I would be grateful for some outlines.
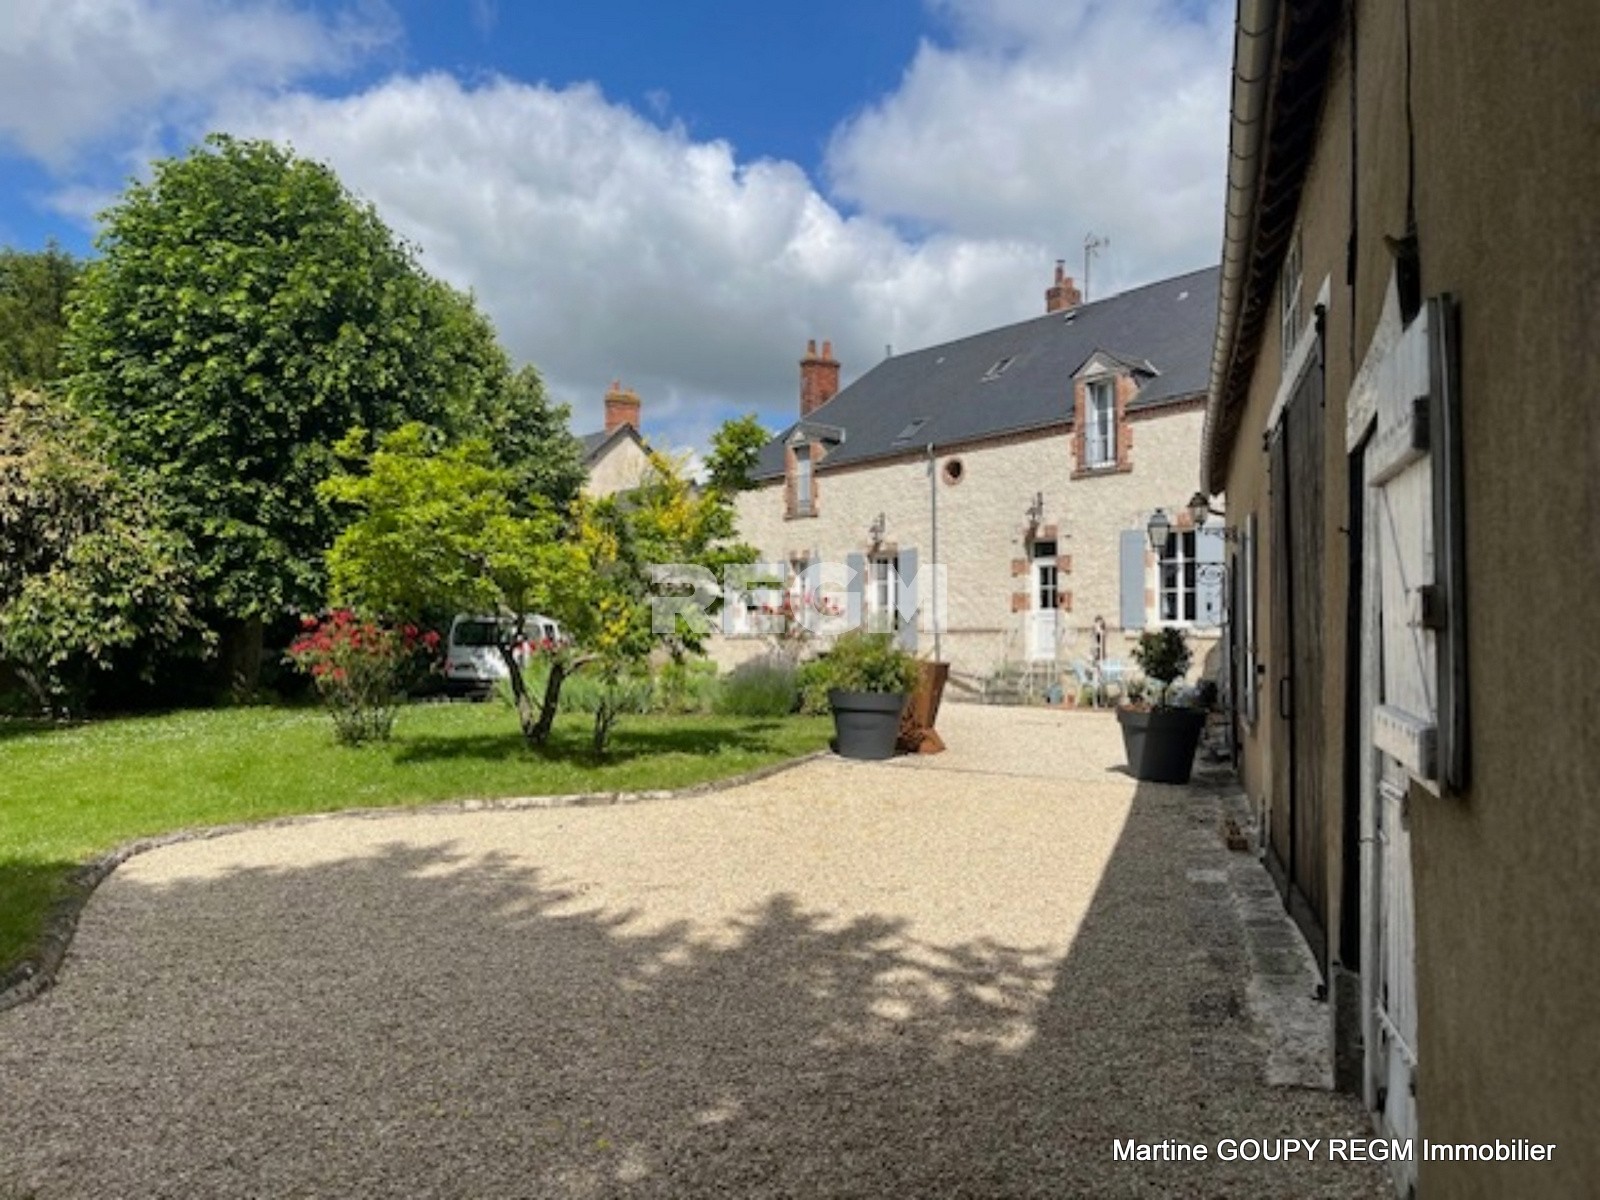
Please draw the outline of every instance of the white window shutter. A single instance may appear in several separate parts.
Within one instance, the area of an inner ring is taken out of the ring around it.
[[[1223,611],[1223,584],[1221,567],[1224,562],[1226,542],[1220,525],[1205,525],[1196,530],[1196,624],[1201,627],[1214,628],[1221,626]]]
[[[902,648],[910,652],[916,652],[918,643],[918,551],[914,548],[907,548],[898,552],[896,567],[899,577],[899,583],[896,598],[898,625],[898,640]]]

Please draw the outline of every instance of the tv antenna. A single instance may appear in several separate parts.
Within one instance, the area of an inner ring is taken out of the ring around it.
[[[1090,286],[1091,264],[1093,259],[1103,247],[1109,247],[1110,241],[1109,235],[1104,237],[1090,233],[1085,236],[1084,245],[1083,298],[1086,303],[1090,298]]]

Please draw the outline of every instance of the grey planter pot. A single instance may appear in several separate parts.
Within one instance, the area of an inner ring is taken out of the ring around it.
[[[828,693],[834,718],[836,734],[834,749],[841,757],[863,760],[885,760],[893,756],[900,726],[901,717],[907,698],[905,694],[893,694],[843,691],[835,689]]]
[[[1138,780],[1181,785],[1189,781],[1198,742],[1205,720],[1205,712],[1193,709],[1154,709],[1147,711],[1119,708],[1117,714],[1122,731],[1129,768]]]

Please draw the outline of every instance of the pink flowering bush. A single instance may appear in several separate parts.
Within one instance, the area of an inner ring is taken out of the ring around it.
[[[435,631],[420,631],[413,624],[395,628],[360,619],[348,610],[338,610],[325,619],[308,616],[302,619],[303,633],[288,647],[288,660],[308,672],[333,721],[337,742],[348,745],[388,740],[408,682],[419,662],[434,654],[440,638]]]

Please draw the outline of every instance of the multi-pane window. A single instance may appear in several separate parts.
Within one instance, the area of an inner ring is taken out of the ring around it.
[[[1059,572],[1056,560],[1057,548],[1055,541],[1039,541],[1034,543],[1032,552],[1036,592],[1035,609],[1039,611],[1054,610],[1059,604]]]
[[[1198,611],[1197,590],[1196,533],[1192,530],[1169,533],[1158,567],[1159,577],[1158,601],[1159,605],[1159,618],[1162,622],[1191,623],[1196,620]]]
[[[794,505],[797,515],[807,515],[813,510],[813,490],[812,463],[809,444],[800,443],[793,446],[794,460]]]
[[[1086,390],[1085,466],[1090,468],[1110,466],[1115,464],[1115,409],[1114,384],[1111,379],[1100,379],[1088,382]]]
[[[1280,272],[1280,337],[1283,369],[1287,370],[1302,331],[1302,267],[1300,234],[1296,232],[1290,240]]]
[[[868,564],[869,573],[867,597],[869,627],[878,631],[890,631],[896,627],[898,577],[896,567],[896,558],[891,555],[872,556]]]

